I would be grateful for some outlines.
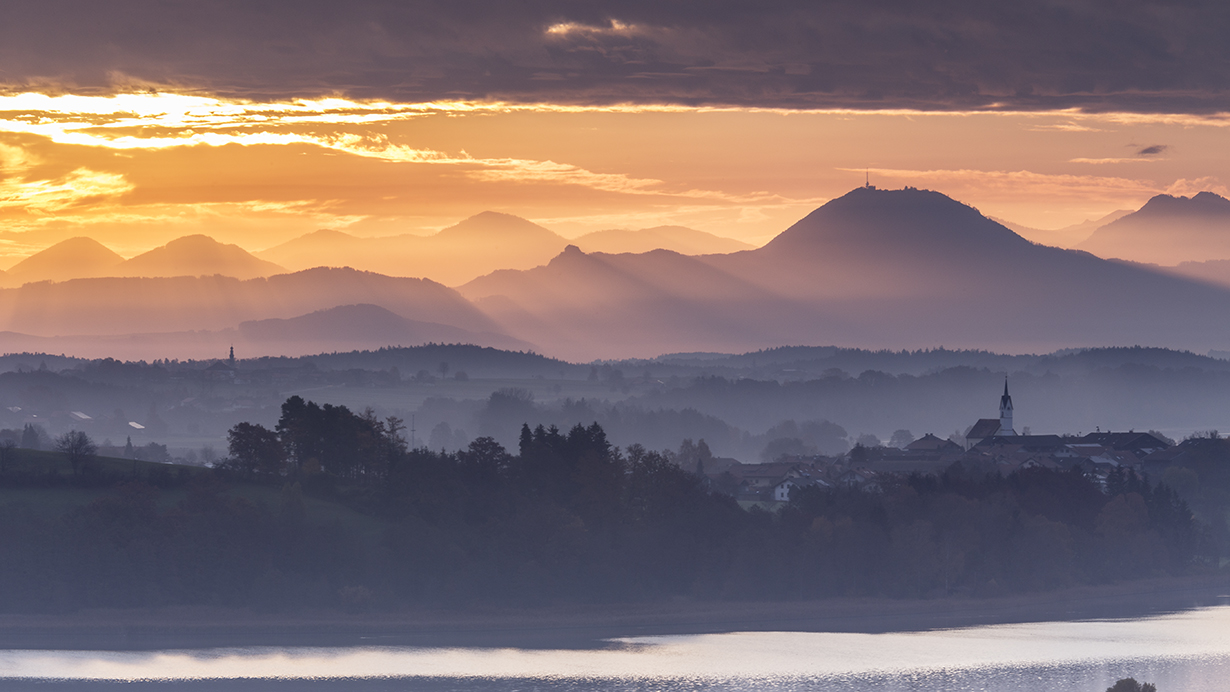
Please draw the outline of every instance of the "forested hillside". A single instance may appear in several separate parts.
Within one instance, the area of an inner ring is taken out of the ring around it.
[[[636,446],[614,449],[598,424],[560,429],[524,426],[515,454],[486,437],[453,454],[407,447],[402,422],[294,398],[286,401],[276,428],[244,423],[231,429],[230,457],[217,469],[169,470],[173,467],[94,459],[71,468],[56,454],[6,450],[0,506],[0,609],[5,612],[194,604],[239,606],[276,611],[323,607],[366,608],[648,601],[673,598],[752,600],[874,595],[923,598],[951,594],[991,595],[1215,570],[1221,538],[1198,524],[1174,492],[1128,475],[1105,489],[1079,473],[1032,469],[1005,477],[978,475],[956,467],[939,476],[884,476],[877,490],[805,489],[777,514],[744,509],[659,453]]]

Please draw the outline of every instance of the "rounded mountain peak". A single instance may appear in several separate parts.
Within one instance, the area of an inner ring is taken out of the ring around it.
[[[867,186],[856,189],[823,205],[779,235],[762,249],[767,253],[806,253],[819,252],[857,255],[913,255],[918,257],[959,255],[967,252],[1008,251],[1029,246],[1029,242],[1000,224],[985,217],[976,209],[938,192],[908,187],[896,191]]]
[[[206,235],[195,234],[178,238],[126,261],[119,269],[122,274],[128,276],[194,276],[219,274],[244,279],[280,273],[286,271],[278,265],[256,258],[239,246],[220,242]]]
[[[10,278],[21,281],[60,280],[98,276],[104,275],[124,261],[124,258],[92,238],[86,237],[73,237],[55,244],[19,262],[9,270]]]
[[[553,232],[526,219],[514,215],[491,211],[485,211],[442,230],[434,237],[441,240],[465,240],[469,241],[496,240],[507,241],[510,237],[523,241],[527,240],[538,241],[542,240],[559,241],[564,240]]]
[[[1151,198],[1136,212],[1124,218],[1132,221],[1155,216],[1195,216],[1230,215],[1230,200],[1210,191],[1202,191],[1190,197],[1160,194]]]

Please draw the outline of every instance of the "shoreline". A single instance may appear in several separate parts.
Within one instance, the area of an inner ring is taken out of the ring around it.
[[[355,614],[327,610],[278,615],[209,607],[86,611],[63,615],[0,615],[0,649],[125,650],[207,649],[270,646],[339,647],[381,646],[570,649],[619,646],[607,640],[639,637],[769,631],[884,633],[1037,622],[1145,617],[1212,605],[1230,604],[1230,578],[1212,577],[1149,580],[993,598],[950,597],[925,600],[900,600],[881,598],[839,598],[810,601],[737,602],[697,601],[639,604],[564,606],[510,609],[434,610]]]

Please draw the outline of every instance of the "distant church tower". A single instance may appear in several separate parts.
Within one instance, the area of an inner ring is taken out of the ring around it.
[[[1005,378],[1005,383],[1004,392],[1001,398],[1000,409],[1000,428],[998,434],[1000,436],[1014,436],[1016,433],[1013,428],[1013,406],[1011,398],[1009,394],[1007,381]]]
[[[232,345],[229,352],[228,364],[233,368],[235,365],[235,359],[234,350]]]

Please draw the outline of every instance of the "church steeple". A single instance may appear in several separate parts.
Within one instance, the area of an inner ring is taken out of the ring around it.
[[[232,368],[235,366],[235,358],[233,345],[232,345],[229,352],[228,363]]]
[[[1005,377],[1005,383],[1004,392],[1001,398],[1000,409],[1000,429],[998,434],[1002,436],[1011,435],[1016,435],[1013,426],[1013,404],[1008,389],[1007,379]]]

